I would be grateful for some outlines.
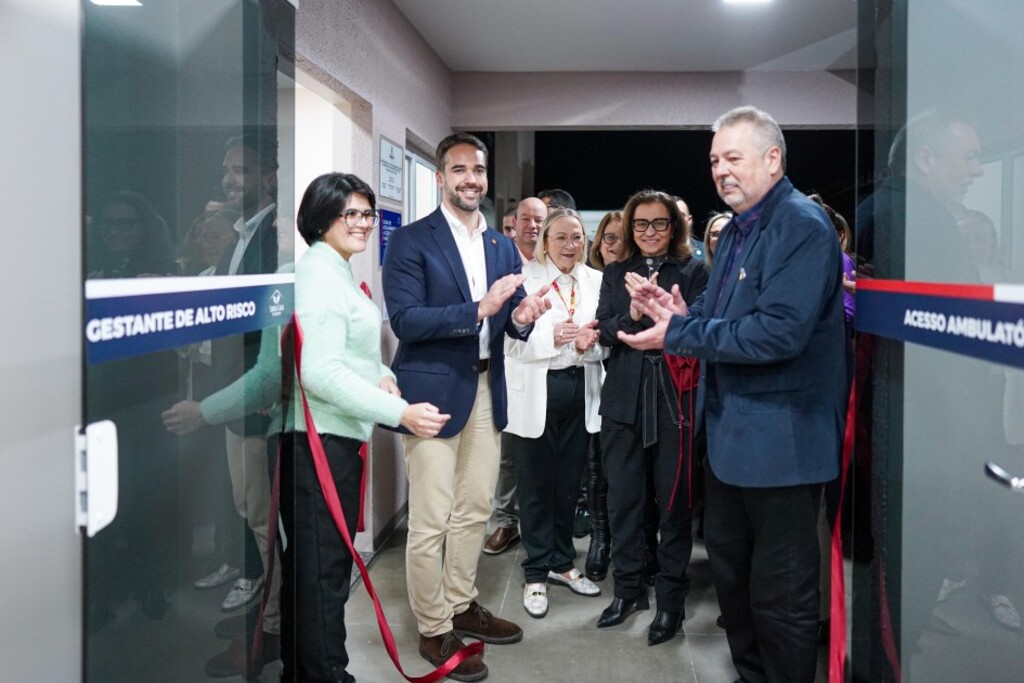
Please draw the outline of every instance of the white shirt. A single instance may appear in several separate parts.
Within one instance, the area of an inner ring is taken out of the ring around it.
[[[235,275],[240,265],[245,250],[263,219],[272,211],[276,208],[276,203],[271,203],[247,221],[240,217],[233,226],[235,231],[239,233],[239,237],[236,243],[230,264],[228,274]]]
[[[578,281],[577,271],[581,264],[576,265],[570,274],[564,274],[548,259],[546,265],[548,274],[552,283],[558,282],[560,292],[552,287],[547,298],[552,302],[552,308],[548,315],[552,315],[556,322],[570,321],[569,308],[572,304],[575,311],[580,309],[581,287]],[[550,360],[549,370],[559,370],[583,365],[583,357],[576,351],[575,343],[568,343],[558,347],[558,354]]]
[[[488,288],[483,236],[487,228],[486,222],[478,210],[475,214],[477,226],[472,230],[464,224],[442,203],[440,208],[452,231],[466,274],[472,300],[478,303],[486,295]],[[489,318],[484,318],[479,330],[480,359],[490,358],[489,341]]]

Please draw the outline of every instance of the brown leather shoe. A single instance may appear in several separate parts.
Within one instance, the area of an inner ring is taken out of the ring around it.
[[[441,635],[430,637],[419,635],[419,654],[435,667],[439,667],[466,646],[452,630]],[[446,676],[452,680],[462,682],[471,682],[480,681],[486,678],[489,673],[481,655],[473,655],[462,662]]]
[[[519,642],[523,636],[523,630],[513,622],[496,617],[474,600],[467,610],[453,617],[453,627],[456,634],[461,638],[470,637],[491,644],[509,644]]]
[[[517,527],[498,527],[487,540],[483,548],[483,553],[491,555],[496,555],[503,552],[519,541],[520,535]]]

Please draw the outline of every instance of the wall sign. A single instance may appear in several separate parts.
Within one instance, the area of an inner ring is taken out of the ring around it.
[[[403,202],[403,174],[404,152],[402,148],[381,135],[379,155],[380,160],[379,169],[379,195],[399,202]]]
[[[380,265],[383,265],[386,249],[391,233],[402,225],[402,214],[397,212],[381,209],[380,212],[380,225],[379,229],[380,243],[380,249],[379,251]]]

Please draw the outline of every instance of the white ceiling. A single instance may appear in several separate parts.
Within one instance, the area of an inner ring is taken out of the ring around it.
[[[392,0],[453,71],[677,71],[681,72],[762,70],[773,71],[856,69],[856,36],[857,0],[772,0],[768,4],[752,6],[726,4],[721,0]]]

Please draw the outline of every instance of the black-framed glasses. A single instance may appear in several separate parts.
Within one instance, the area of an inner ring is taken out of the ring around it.
[[[369,210],[361,211],[354,209],[347,209],[339,216],[344,219],[348,227],[353,228],[358,227],[362,221],[372,227],[377,225],[379,218],[379,211],[375,210]]]
[[[604,244],[611,245],[617,244],[620,240],[620,236],[616,234],[607,233],[602,236],[602,241]]]
[[[631,219],[631,226],[634,232],[641,233],[647,232],[648,228],[653,227],[656,232],[663,232],[671,228],[672,220],[668,218],[658,218],[653,220],[643,219]]]

